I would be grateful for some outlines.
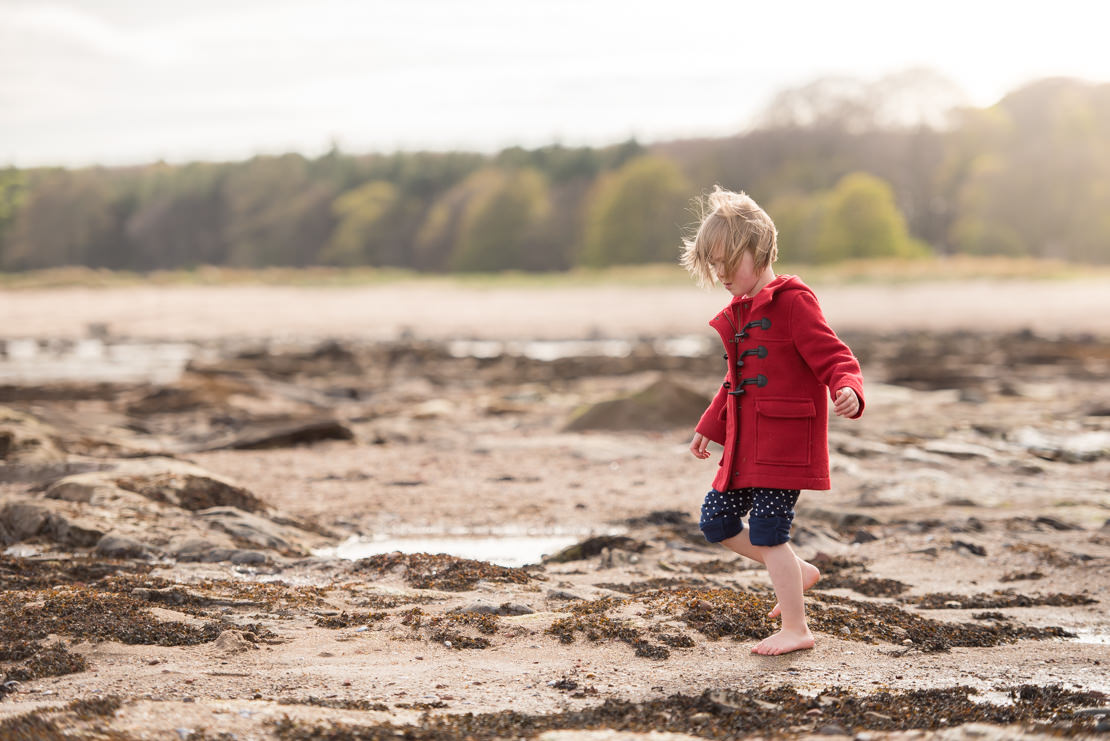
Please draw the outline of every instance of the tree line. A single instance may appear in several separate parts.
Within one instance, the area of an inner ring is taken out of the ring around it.
[[[749,192],[776,220],[783,257],[793,262],[827,262],[860,257],[910,257],[934,253],[1023,256],[1110,263],[1110,87],[1058,77],[1025,85],[989,108],[955,109],[947,126],[894,124],[861,114],[860,105],[812,105],[829,99],[828,91],[809,88],[781,98],[755,130],[730,138],[685,140],[645,146],[633,141],[599,148],[553,145],[531,150],[512,147],[494,155],[461,152],[349,155],[336,149],[315,159],[299,155],[259,156],[243,162],[125,167],[0,169],[0,270],[19,271],[68,265],[146,271],[220,265],[255,268],[273,266],[394,266],[426,271],[548,270],[676,260],[683,230],[696,221],[691,199],[717,185]],[[809,106],[799,106],[799,96],[810,95]]]

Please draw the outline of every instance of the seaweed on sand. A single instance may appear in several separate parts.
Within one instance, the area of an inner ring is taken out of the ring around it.
[[[1019,724],[1029,729],[1047,730],[1066,735],[1089,734],[1094,728],[1094,719],[1075,715],[1076,709],[1105,702],[1105,695],[1095,692],[1072,692],[1057,686],[1008,688],[1014,703],[1006,706],[972,700],[975,690],[964,686],[913,691],[883,691],[863,696],[835,686],[815,696],[803,695],[789,685],[776,688],[740,691],[707,689],[695,696],[678,694],[637,702],[614,699],[584,709],[545,714],[528,714],[510,710],[478,714],[424,715],[417,725],[380,724],[376,725],[307,725],[285,717],[271,726],[280,741],[387,739],[403,738],[418,741],[487,741],[500,738],[531,738],[550,730],[584,730],[609,729],[639,733],[656,731],[687,734],[716,739],[729,739],[754,735],[809,736],[829,727],[850,735],[865,730],[885,731],[934,730],[972,723]]]
[[[738,641],[761,639],[778,630],[778,621],[767,617],[774,598],[768,593],[718,588],[688,587],[647,592],[623,599],[612,597],[575,603],[564,608],[573,615],[555,621],[547,631],[564,642],[573,642],[575,633],[581,632],[590,640],[617,639],[638,647],[644,633],[626,621],[611,618],[606,613],[627,603],[635,602],[647,605],[644,618],[662,614],[678,620],[712,640],[727,638]],[[907,645],[922,651],[945,651],[955,646],[986,647],[1027,639],[1066,637],[1071,635],[1059,627],[1035,628],[1005,622],[988,625],[937,621],[917,615],[894,604],[860,601],[828,595],[816,595],[807,608],[810,629],[845,639],[870,643],[884,642]]]
[[[1016,593],[1011,590],[997,590],[992,593],[981,593],[973,595],[963,595],[948,593],[931,593],[902,600],[923,609],[990,609],[1016,607],[1047,606],[1071,606],[1095,604],[1099,601],[1084,594],[1053,593],[1042,595],[1028,595]]]
[[[496,615],[456,612],[433,616],[429,616],[418,606],[402,612],[402,624],[409,626],[416,633],[422,633],[429,640],[454,649],[477,649],[488,648],[491,644],[490,640],[481,636],[471,636],[460,633],[457,629],[460,625],[476,628],[480,633],[491,635],[498,632],[501,623]]]
[[[448,591],[469,591],[481,580],[492,582],[524,584],[543,577],[530,569],[500,566],[491,563],[441,554],[416,553],[416,554],[393,553],[381,554],[358,560],[354,567],[356,571],[371,571],[382,574],[397,569],[403,571],[407,582],[412,586],[423,589],[438,589]]]

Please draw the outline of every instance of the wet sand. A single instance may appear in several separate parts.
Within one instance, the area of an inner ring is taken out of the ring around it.
[[[399,282],[375,286],[340,288],[269,286],[155,286],[101,289],[64,288],[9,291],[0,297],[0,321],[4,337],[84,337],[90,324],[102,325],[120,337],[163,340],[271,336],[293,338],[340,337],[391,341],[405,334],[432,340],[459,337],[500,339],[579,338],[591,336],[673,336],[702,331],[705,322],[724,304],[721,291],[704,291],[692,286],[606,286],[511,288],[468,287],[464,284]],[[1088,280],[968,280],[946,283],[816,285],[827,317],[838,330],[1006,331],[1028,328],[1047,335],[1110,331],[1110,279],[1102,277]]]

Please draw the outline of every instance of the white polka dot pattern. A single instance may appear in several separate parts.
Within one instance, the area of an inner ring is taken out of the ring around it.
[[[750,513],[751,537],[753,544],[775,544],[788,541],[790,526],[794,516],[793,509],[801,491],[760,487],[749,487],[723,492],[712,490],[708,493],[702,506],[700,527],[709,542],[717,542],[734,536],[745,528],[741,518]]]

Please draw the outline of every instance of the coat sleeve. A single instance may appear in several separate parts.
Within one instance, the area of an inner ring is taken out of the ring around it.
[[[791,309],[790,324],[795,346],[806,363],[819,381],[834,391],[847,386],[854,391],[859,401],[859,410],[853,418],[861,416],[864,409],[863,378],[858,361],[845,343],[836,335],[827,322],[815,296],[811,292],[799,291]]]
[[[699,433],[719,444],[724,444],[726,437],[726,430],[725,413],[727,397],[727,389],[722,385],[715,397],[701,417],[695,429]]]

